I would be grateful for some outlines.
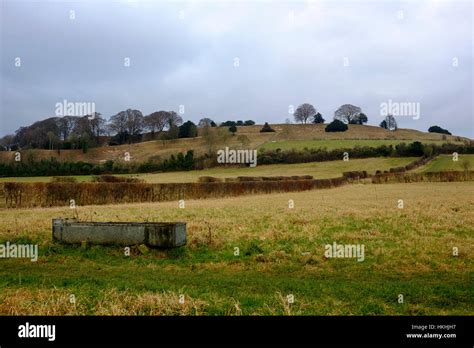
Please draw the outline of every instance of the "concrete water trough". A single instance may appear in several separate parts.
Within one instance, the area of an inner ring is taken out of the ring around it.
[[[52,220],[52,235],[54,240],[69,244],[79,244],[85,242],[93,244],[116,245],[130,246],[131,245],[144,244],[150,247],[163,248],[175,248],[186,244],[186,223],[180,222],[146,222],[142,223],[136,222],[80,222],[75,219],[66,219],[58,218]]]

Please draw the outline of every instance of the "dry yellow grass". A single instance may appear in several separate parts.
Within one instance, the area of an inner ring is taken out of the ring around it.
[[[129,291],[119,291],[115,289],[103,290],[99,297],[94,299],[93,312],[97,315],[113,316],[122,315],[200,315],[207,304],[203,301],[191,298],[177,293],[169,292],[158,293],[146,292],[139,294],[134,294]],[[83,298],[63,289],[37,289],[33,290],[25,288],[23,289],[5,290],[0,293],[0,315],[85,315],[89,313],[90,303],[86,303]],[[87,301],[92,300],[88,297]]]
[[[326,190],[203,200],[186,201],[184,210],[175,202],[78,207],[81,220],[108,221],[187,221],[188,243],[186,247],[172,252],[153,250],[145,256],[133,249],[133,258],[124,258],[122,248],[93,247],[89,250],[71,247],[61,247],[51,242],[51,218],[56,217],[73,217],[73,212],[68,208],[0,210],[0,241],[32,240],[39,243],[42,254],[36,263],[25,260],[4,260],[0,274],[4,282],[0,298],[0,314],[101,314],[188,315],[192,314],[267,315],[439,314],[474,314],[472,298],[472,275],[474,270],[474,187],[470,182],[371,185],[357,184]],[[334,242],[365,245],[365,261],[325,259],[323,245]],[[401,291],[406,295],[407,303],[401,307],[395,298]],[[176,306],[180,292],[185,293],[187,306]],[[76,307],[71,307],[68,296],[72,293],[77,295]],[[288,294],[294,294],[295,304],[287,304]],[[233,256],[235,246],[240,249],[240,257]],[[453,247],[459,248],[459,256],[453,257]],[[294,209],[287,208],[289,199],[294,201]],[[403,210],[397,207],[401,198],[405,204]],[[22,274],[22,283],[18,283],[18,273]]]
[[[264,242],[295,241],[303,238],[312,241],[328,236],[336,240],[364,241],[371,240],[378,242],[389,241],[397,244],[398,248],[384,250],[384,256],[393,255],[385,259],[387,263],[398,263],[400,269],[413,270],[413,263],[408,259],[399,259],[396,254],[407,252],[401,249],[411,246],[424,253],[418,255],[443,252],[449,253],[449,245],[463,244],[462,254],[469,259],[473,258],[474,245],[467,243],[468,231],[474,224],[474,188],[471,182],[455,183],[429,183],[376,185],[360,184],[325,190],[229,198],[185,201],[185,209],[178,209],[178,202],[169,202],[78,207],[78,214],[82,220],[105,221],[187,221],[189,238],[188,248],[192,249],[209,242],[209,228],[212,236],[212,247],[218,249],[226,245],[256,238]],[[50,243],[51,233],[51,219],[57,217],[74,217],[74,212],[68,206],[63,208],[49,208],[0,210],[0,238],[7,240],[27,236],[38,238],[45,244]],[[404,200],[404,209],[397,209],[398,199]],[[290,210],[287,203],[292,198],[295,208]],[[454,231],[465,231],[460,235]],[[329,235],[328,228],[334,229]]]

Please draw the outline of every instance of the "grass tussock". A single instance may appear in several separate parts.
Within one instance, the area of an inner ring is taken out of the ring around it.
[[[145,315],[202,315],[207,304],[203,301],[169,291],[163,292],[145,292],[137,294],[129,291],[119,291],[115,289],[103,290],[97,295],[75,295],[71,292],[63,289],[24,289],[19,289],[2,291],[0,295],[0,315],[103,315],[107,316],[122,315],[126,316]]]

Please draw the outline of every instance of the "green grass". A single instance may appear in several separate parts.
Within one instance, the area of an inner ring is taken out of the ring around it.
[[[282,150],[288,150],[292,149],[299,150],[306,148],[310,149],[325,148],[329,150],[345,148],[351,148],[358,146],[377,147],[383,145],[389,146],[390,145],[394,146],[403,142],[410,143],[415,140],[363,140],[365,139],[357,140],[344,140],[342,139],[338,140],[328,139],[324,140],[316,139],[314,140],[291,140],[271,142],[266,143],[259,147],[260,149],[269,150],[274,150],[279,148]],[[438,140],[420,140],[424,143],[434,143],[439,145],[447,142],[446,141]]]
[[[154,309],[169,305],[173,314],[181,314],[179,305],[174,297],[168,297],[168,302],[155,304],[135,300],[131,297],[117,297],[109,292],[139,296],[146,294],[182,294],[202,304],[188,309],[185,314],[227,315],[232,314],[257,315],[470,315],[474,314],[473,257],[474,220],[471,183],[416,183],[418,184],[354,185],[328,190],[191,201],[186,201],[186,209],[178,209],[175,202],[79,207],[80,218],[104,221],[187,221],[188,243],[186,247],[169,251],[153,250],[143,256],[134,246],[130,257],[125,257],[122,247],[93,246],[86,249],[76,246],[66,246],[51,241],[51,217],[73,215],[68,207],[21,210],[0,210],[0,242],[36,243],[40,245],[40,257],[36,264],[27,260],[9,259],[0,260],[0,313],[5,314],[12,310],[32,314],[95,314],[105,307],[122,308],[129,314],[149,314]],[[365,245],[365,261],[359,262],[353,259],[324,259],[324,244],[341,243],[360,243]],[[74,294],[78,302],[76,307],[69,305],[68,294]],[[294,294],[296,303],[289,305],[285,300],[288,294]],[[404,199],[405,207],[402,211],[397,208],[398,199]],[[453,246],[459,247],[459,257],[451,255]],[[288,209],[288,199],[295,200],[295,209]],[[398,294],[404,294],[405,304],[397,303]],[[240,248],[240,256],[234,256],[235,247]],[[35,298],[41,292],[45,294],[39,299]]]
[[[436,158],[430,162],[426,165],[417,169],[417,171],[426,172],[453,171],[465,171],[463,165],[466,161],[469,165],[469,170],[474,170],[474,154],[460,154],[457,161],[454,161],[452,155],[441,155]]]
[[[174,172],[151,174],[145,174],[123,175],[136,177],[152,183],[181,182],[196,182],[200,176],[212,176],[221,178],[243,176],[280,176],[303,175],[312,175],[316,178],[329,178],[341,176],[343,171],[360,170],[365,170],[372,174],[377,170],[387,170],[392,167],[403,166],[416,159],[409,157],[406,158],[379,158],[357,159],[349,159],[349,161],[337,161],[317,162],[293,164],[269,165],[258,165],[254,168],[244,167],[218,167],[202,170],[197,170],[185,172]],[[51,177],[19,177],[15,178],[0,178],[0,182],[14,181],[21,182],[47,182],[51,181]],[[92,180],[92,176],[75,176],[80,182]]]
[[[184,172],[151,174],[143,174],[136,176],[150,182],[196,182],[200,176],[211,176],[221,178],[243,176],[276,176],[307,175],[311,175],[319,179],[336,177],[341,176],[343,171],[360,170],[365,170],[372,174],[377,170],[387,170],[392,167],[403,166],[415,160],[415,158],[371,158],[369,159],[354,159],[347,161],[337,161],[317,162],[293,164],[267,165],[258,165],[254,168],[213,168],[204,170]]]

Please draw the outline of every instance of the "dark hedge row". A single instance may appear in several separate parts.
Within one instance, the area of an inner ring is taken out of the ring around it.
[[[102,164],[94,164],[80,161],[76,162],[61,162],[54,158],[37,161],[31,158],[20,162],[13,161],[6,163],[0,163],[0,176],[5,177],[42,176],[90,175],[115,174],[142,173],[157,171],[159,172],[178,171],[185,171],[198,168],[201,159],[195,159],[193,151],[189,150],[186,154],[180,153],[176,155],[171,155],[170,158],[160,162],[154,161],[150,161],[142,163],[132,163],[116,162],[109,160]]]
[[[376,184],[387,183],[400,183],[423,182],[451,182],[474,181],[474,171],[443,171],[441,172],[411,173],[386,173],[378,175],[372,176],[372,183]]]
[[[350,158],[392,157],[417,157],[424,156],[428,157],[439,154],[450,154],[454,152],[461,154],[474,154],[474,142],[459,144],[445,143],[441,145],[431,144],[423,144],[419,142],[408,143],[402,143],[395,146],[389,145],[382,145],[378,147],[357,147],[351,148],[330,150],[322,149],[312,149],[281,151],[282,150],[269,150],[259,153],[258,158],[258,164],[282,164],[316,162],[337,160],[341,160],[346,152],[348,153]]]
[[[253,181],[249,182],[169,183],[165,184],[130,183],[108,183],[104,182],[98,183],[28,183],[8,182],[3,184],[3,194],[6,208],[48,207],[53,206],[69,206],[72,199],[76,205],[110,204],[121,203],[152,202],[169,201],[183,199],[193,199],[214,198],[252,194],[299,191],[321,188],[328,188],[340,186],[348,182],[344,177],[330,179],[308,180]]]

